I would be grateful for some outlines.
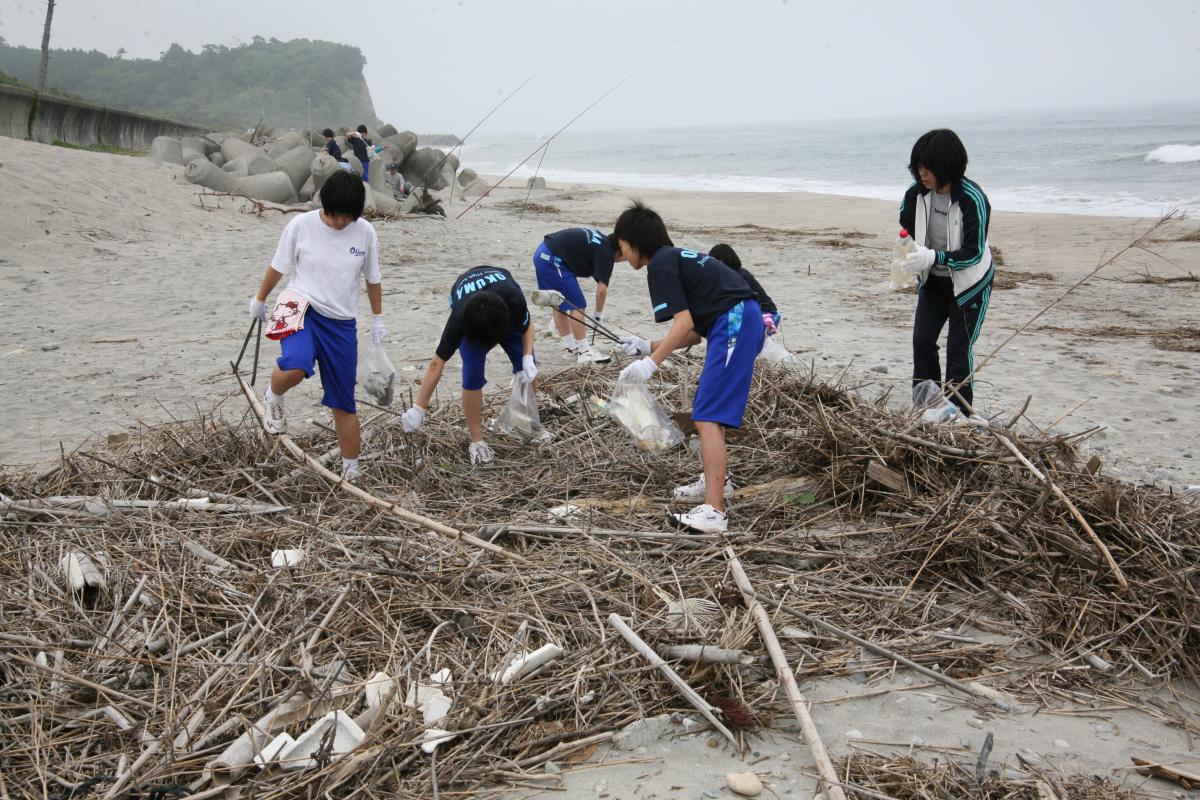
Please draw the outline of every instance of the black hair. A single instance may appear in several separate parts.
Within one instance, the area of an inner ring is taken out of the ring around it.
[[[332,138],[335,136],[333,129],[327,128],[322,131],[322,136]]]
[[[508,306],[502,298],[494,292],[478,291],[464,302],[462,309],[464,331],[465,337],[488,349],[494,346],[510,331],[511,320]]]
[[[365,204],[365,193],[364,182],[356,175],[339,169],[327,178],[319,192],[323,209],[328,216],[349,216],[356,220],[362,215]]]
[[[616,222],[612,236],[619,240],[623,240],[639,251],[644,257],[649,258],[663,246],[672,247],[673,243],[668,234],[664,223],[660,215],[639,201],[634,201],[632,205],[621,213]]]
[[[908,168],[915,181],[920,181],[919,168],[923,166],[934,175],[938,186],[956,183],[964,177],[968,161],[966,149],[959,137],[951,129],[933,129],[918,138],[912,149]]]
[[[740,270],[742,266],[740,259],[730,245],[722,243],[713,246],[709,251],[708,255],[722,262],[734,270]]]
[[[360,124],[357,128],[357,130],[360,134],[364,134],[364,135],[368,133],[368,128],[364,125]]]

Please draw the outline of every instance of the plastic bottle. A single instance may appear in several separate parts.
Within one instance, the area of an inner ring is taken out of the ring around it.
[[[900,290],[910,288],[912,284],[913,276],[903,271],[901,267],[906,257],[915,250],[915,246],[906,229],[901,228],[896,242],[893,246],[893,259],[891,263],[890,286],[891,290]]]

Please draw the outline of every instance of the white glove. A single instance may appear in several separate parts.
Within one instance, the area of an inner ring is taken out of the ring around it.
[[[634,335],[622,337],[620,341],[616,346],[623,354],[631,356],[639,355],[646,356],[650,355],[650,342],[646,339]]]
[[[418,406],[414,405],[401,415],[402,426],[405,433],[412,433],[419,429],[423,421],[426,411]]]
[[[624,368],[619,375],[619,382],[634,383],[645,383],[658,370],[658,365],[651,357],[647,356]]]
[[[484,440],[477,442],[472,442],[469,447],[469,457],[471,465],[491,463],[494,459],[494,453]]]
[[[919,274],[931,268],[936,260],[936,251],[923,246],[917,245],[915,250],[906,256],[900,267],[902,271],[908,274]]]
[[[265,302],[258,300],[256,296],[252,296],[249,302],[248,311],[252,319],[259,320],[265,323],[268,319],[268,315]]]
[[[523,370],[522,371],[526,379],[532,381],[538,376],[538,369],[533,355],[524,355],[522,361]]]
[[[372,339],[374,344],[381,345],[387,334],[387,330],[383,320],[382,315],[374,315],[372,326]]]

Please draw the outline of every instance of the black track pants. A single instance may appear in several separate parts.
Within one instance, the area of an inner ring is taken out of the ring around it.
[[[949,323],[947,338],[945,375],[947,383],[955,385],[964,382],[957,391],[969,405],[973,400],[973,368],[973,346],[979,334],[986,313],[991,291],[990,284],[977,293],[962,307],[956,301],[951,277],[930,275],[919,291],[913,331],[913,385],[927,379],[942,383],[942,371],[939,356],[939,341],[943,328]],[[962,408],[963,402],[951,394],[950,400]]]

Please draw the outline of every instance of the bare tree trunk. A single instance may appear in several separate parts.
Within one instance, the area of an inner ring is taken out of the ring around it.
[[[48,67],[50,34],[53,14],[55,4],[55,0],[47,0],[47,10],[41,48],[41,56],[37,86],[37,91],[40,92],[44,91]]]

